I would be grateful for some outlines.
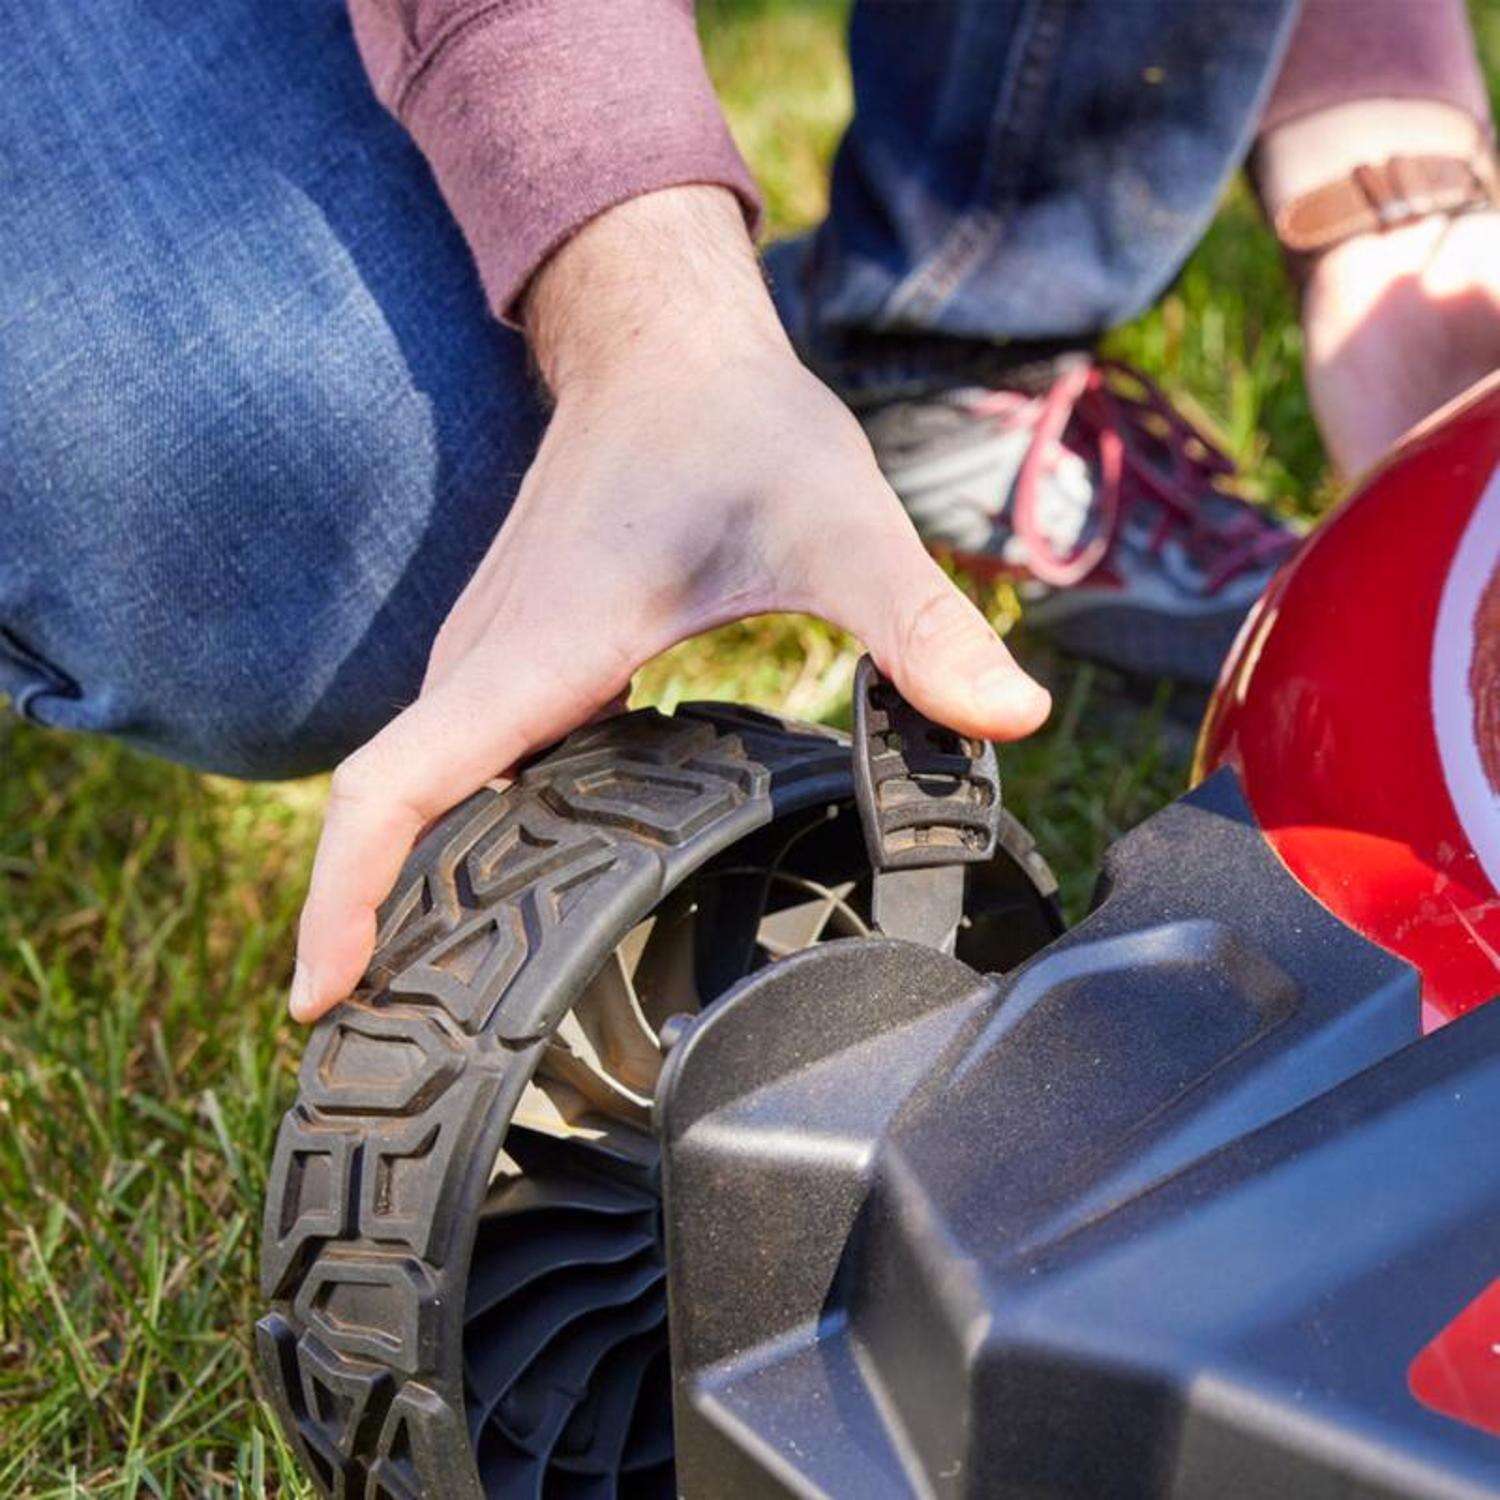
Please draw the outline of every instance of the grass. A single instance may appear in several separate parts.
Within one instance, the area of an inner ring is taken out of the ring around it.
[[[0,1497],[307,1495],[257,1398],[245,1335],[256,1307],[254,1267],[263,1174],[280,1112],[290,1097],[300,1039],[281,1014],[298,903],[316,834],[322,783],[251,788],[197,777],[105,744],[58,738],[0,716]],[[1167,298],[1112,341],[1191,406],[1244,465],[1251,491],[1312,516],[1330,499],[1299,376],[1294,311],[1270,240],[1237,194]],[[1128,714],[1100,673],[1049,668],[1060,709],[1040,737],[1005,754],[1008,799],[1037,833],[1078,912],[1104,846],[1181,788],[1185,749],[1165,695]],[[851,102],[841,47],[842,5],[768,0],[714,0],[703,7],[706,47],[738,137],[764,182],[774,229],[812,224],[824,207],[824,170]],[[815,620],[755,619],[681,646],[642,672],[636,698],[669,706],[692,695],[742,699],[829,721],[844,715],[856,644]],[[1500,6],[1486,2],[1475,15],[1500,79]],[[1006,590],[977,595],[1002,625],[1017,615]]]

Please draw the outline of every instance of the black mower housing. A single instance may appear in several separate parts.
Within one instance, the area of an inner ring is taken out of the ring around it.
[[[1424,1407],[1406,1385],[1411,1359],[1500,1271],[1500,1006],[1485,1007],[1421,1040],[1417,975],[1329,915],[1280,865],[1227,771],[1143,824],[1110,852],[1092,915],[1002,980],[928,947],[878,938],[827,943],[756,972],[696,1020],[671,1053],[658,1090],[679,1492],[690,1497],[1220,1497],[1480,1496],[1500,1494],[1500,1439]]]

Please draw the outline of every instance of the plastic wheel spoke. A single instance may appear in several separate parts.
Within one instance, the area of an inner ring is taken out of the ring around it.
[[[646,1251],[618,1266],[606,1268],[579,1267],[557,1272],[532,1287],[529,1295],[513,1306],[496,1307],[471,1322],[465,1338],[475,1346],[469,1366],[476,1389],[487,1391],[502,1389],[575,1319],[595,1315],[601,1310],[623,1305],[661,1284],[665,1272],[654,1251]]]
[[[538,1069],[536,1084],[549,1094],[563,1119],[569,1122],[584,1112],[598,1112],[645,1130],[650,1129],[650,1098],[626,1087],[605,1067],[575,1019],[570,1015],[559,1028],[558,1034],[549,1045]],[[563,1083],[572,1094],[561,1093],[548,1088],[549,1082]]]
[[[626,1088],[648,1098],[654,1092],[662,1061],[659,1038],[642,1011],[622,947],[616,949],[575,1005],[573,1015],[590,1042],[603,1068]]]
[[[845,881],[834,887],[816,887],[806,899],[767,913],[760,921],[758,936],[760,944],[773,958],[782,957],[810,946],[821,940],[835,917],[846,914],[845,923],[859,920],[847,903],[856,886],[856,881]],[[797,881],[798,886],[815,886],[813,882]],[[788,877],[781,877],[777,884],[789,883]]]
[[[622,1462],[623,1470],[651,1468],[670,1460],[673,1450],[673,1438],[671,1404],[671,1379],[668,1353],[664,1348],[649,1365],[642,1378],[642,1387]]]
[[[661,1297],[646,1295],[627,1305],[594,1318],[577,1320],[521,1373],[491,1410],[489,1419],[507,1427],[510,1413],[546,1412],[545,1421],[534,1421],[525,1446],[545,1452],[561,1463],[555,1447],[586,1400],[594,1373],[612,1351],[628,1341],[650,1334],[654,1350],[665,1350],[665,1307]],[[512,1433],[513,1439],[520,1441],[520,1434]],[[580,1466],[567,1460],[567,1467]]]
[[[471,1321],[549,1273],[587,1266],[615,1264],[650,1247],[654,1241],[649,1225],[618,1218],[603,1224],[561,1214],[553,1222],[539,1222],[524,1238],[514,1234],[504,1239],[495,1236],[495,1246],[471,1273],[466,1312]]]
[[[599,1365],[584,1402],[576,1409],[553,1454],[559,1467],[584,1471],[606,1473],[615,1471],[621,1465],[646,1373],[663,1348],[663,1335],[646,1335],[617,1345]]]
[[[697,901],[690,886],[675,891],[663,902],[632,974],[634,988],[646,1021],[658,1034],[665,1021],[674,1014],[695,1014],[702,1008],[696,980],[695,957],[697,945]]]
[[[493,1187],[480,1214],[480,1234],[497,1219],[509,1222],[519,1216],[534,1213],[550,1214],[562,1210],[582,1210],[597,1214],[631,1214],[655,1210],[655,1199],[636,1189],[603,1179],[595,1179],[565,1170],[552,1176],[543,1170]]]
[[[513,1126],[506,1142],[506,1151],[524,1171],[580,1172],[655,1191],[654,1182],[658,1154],[654,1139],[640,1130],[600,1117],[583,1117],[577,1130],[564,1136],[528,1128],[524,1123]]]

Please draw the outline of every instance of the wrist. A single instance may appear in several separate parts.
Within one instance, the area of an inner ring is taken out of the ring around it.
[[[535,276],[523,303],[522,320],[543,377],[553,395],[598,385],[644,369],[688,373],[742,354],[792,355],[767,290],[736,198],[722,187],[688,186],[646,194],[604,211],[555,252]]]
[[[1422,99],[1369,99],[1338,104],[1279,124],[1262,136],[1256,147],[1255,181],[1267,214],[1273,221],[1289,203],[1309,192],[1346,177],[1357,168],[1397,156],[1433,156],[1471,157],[1485,135],[1480,121],[1450,103]]]

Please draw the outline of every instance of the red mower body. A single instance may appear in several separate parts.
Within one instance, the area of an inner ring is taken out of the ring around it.
[[[1206,718],[1196,768],[1200,777],[1225,764],[1236,768],[1255,813],[1282,860],[1309,891],[1358,932],[1411,962],[1422,973],[1424,1027],[1430,1031],[1500,993],[1500,378],[1495,378],[1415,436],[1369,477],[1278,576],[1240,634]]]

